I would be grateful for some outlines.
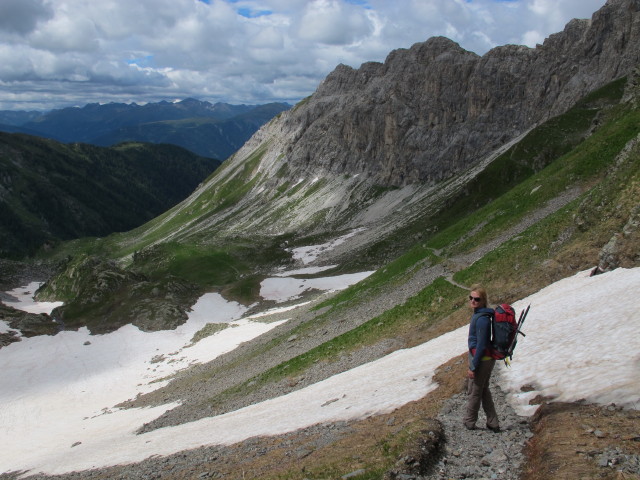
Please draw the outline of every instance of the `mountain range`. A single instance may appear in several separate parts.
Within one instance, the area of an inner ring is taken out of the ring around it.
[[[44,113],[0,111],[0,131],[29,134],[57,140],[66,143],[79,142],[102,146],[110,146],[126,141],[133,141],[153,143],[168,143],[180,146],[202,156],[223,160],[236,151],[263,124],[278,114],[290,108],[289,104],[275,103],[260,105],[236,105],[206,102],[190,98],[177,102],[167,102],[149,103],[144,105],[115,103],[101,104],[89,104],[82,107],[69,107]]]
[[[133,323],[136,332],[180,331],[194,312],[227,315],[211,295],[239,305],[247,324],[268,317],[269,330],[202,364],[190,364],[169,378],[160,376],[117,407],[150,416],[135,432],[147,444],[204,418],[232,419],[253,405],[271,403],[347,370],[355,375],[358,367],[449,335],[468,324],[468,291],[476,282],[487,286],[493,302],[516,303],[539,294],[548,286],[578,278],[569,307],[548,324],[581,323],[592,298],[581,298],[602,273],[623,272],[637,279],[640,263],[640,1],[610,0],[589,19],[574,20],[535,48],[507,45],[478,56],[441,37],[391,52],[384,63],[367,63],[356,69],[340,65],[323,81],[313,95],[269,121],[183,201],[138,228],[98,239],[66,242],[36,260],[54,262],[57,270],[35,294],[39,301],[65,301],[48,315],[22,315],[5,306],[2,313],[11,331],[1,334],[5,344],[19,345],[21,328],[33,335],[36,327],[93,333],[96,340],[126,333]],[[285,434],[259,434],[237,445],[192,450],[104,468],[90,473],[107,478],[144,478],[152,473],[172,478],[231,476],[255,478],[426,478],[438,478],[434,465],[455,464],[465,445],[446,450],[455,435],[434,419],[447,400],[459,401],[466,360],[463,344],[436,373],[440,388],[385,415],[366,414]],[[535,379],[512,387],[536,409],[528,438],[517,439],[526,458],[517,476],[526,480],[615,475],[611,454],[632,470],[637,453],[637,405],[600,405],[601,389],[566,403]],[[583,375],[590,365],[616,357],[608,342],[608,319],[588,317],[602,333],[603,349],[572,345],[561,366],[554,363],[557,351],[538,349],[539,361],[563,369],[560,377]],[[184,350],[197,349],[201,339],[240,335],[244,324],[226,329],[214,318],[184,343]],[[482,430],[468,434],[478,448],[500,453],[499,443]],[[150,371],[180,359],[176,350],[164,358],[148,358],[143,366]],[[352,273],[362,280],[336,293],[328,284]],[[627,315],[629,298],[614,298],[609,305],[611,316]],[[351,392],[322,399],[320,408],[339,408]],[[281,284],[298,288],[296,295],[270,295]],[[379,385],[370,402],[385,396],[385,385]],[[493,469],[492,459],[479,454],[483,465]],[[631,331],[637,329],[637,317],[627,316]],[[512,475],[495,467],[487,476]],[[624,386],[633,393],[637,382]],[[517,435],[509,430],[500,440]]]

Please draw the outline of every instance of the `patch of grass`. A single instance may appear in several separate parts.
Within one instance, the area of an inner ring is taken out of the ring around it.
[[[225,285],[238,280],[242,274],[248,272],[248,266],[227,251],[174,242],[170,242],[157,245],[134,256],[133,269],[144,273],[152,278],[157,278],[169,274],[182,278],[202,286],[216,286]]]
[[[248,305],[256,302],[260,300],[259,292],[261,287],[260,284],[265,277],[261,275],[250,275],[245,277],[244,277],[223,290],[224,297],[228,300],[236,301],[241,304]]]
[[[467,216],[439,233],[427,242],[429,246],[440,249],[454,244],[455,248],[448,248],[448,253],[460,253],[471,249],[492,239],[501,231],[520,220],[527,214],[540,207],[544,202],[557,196],[572,185],[593,183],[598,177],[602,176],[615,157],[629,140],[635,137],[640,129],[640,111],[628,111],[621,107],[616,109],[615,116],[595,133],[571,151],[543,169],[543,170],[512,188],[494,201],[473,211],[472,215]],[[487,223],[462,242],[456,240],[464,237],[483,221]]]
[[[222,177],[217,183],[217,187],[210,189],[201,196],[196,203],[196,206],[202,205],[204,201],[207,205],[207,218],[211,215],[237,203],[255,184],[259,180],[260,176],[256,174],[256,170],[262,158],[266,152],[267,144],[263,144],[257,149],[246,160]]]
[[[314,182],[309,186],[305,189],[304,195],[304,199],[314,194],[326,185],[326,180],[322,179],[319,179]]]
[[[284,193],[289,189],[290,183],[287,181],[278,186],[276,190],[280,195]]]
[[[286,192],[287,196],[291,197],[304,188],[304,186],[305,182],[301,181],[298,182],[298,183],[294,185]]]
[[[293,107],[292,112],[294,112],[301,107],[309,102],[313,95],[309,95],[311,96],[306,97],[301,100]]]
[[[372,275],[340,292],[323,302],[314,307],[315,310],[327,307],[336,308],[342,305],[351,305],[354,301],[359,300],[366,301],[366,298],[370,295],[384,294],[384,288],[395,282],[399,282],[413,271],[421,266],[426,262],[434,264],[439,261],[438,257],[433,253],[431,249],[427,249],[423,244],[418,244],[404,254],[392,261],[382,268],[375,271]]]
[[[222,288],[243,304],[254,300],[259,292],[259,284],[262,278],[260,274],[254,274],[253,272],[271,268],[289,260],[291,255],[279,246],[287,237],[280,236],[268,239],[244,239],[238,238],[233,242],[217,245],[200,245],[182,242],[170,242],[162,243],[135,253],[130,269],[143,273],[151,278],[160,278],[167,274],[176,276],[206,288]]]
[[[549,259],[549,252],[554,241],[571,225],[573,209],[576,202],[542,221],[515,238],[507,242],[485,255],[471,266],[454,274],[454,280],[462,284],[469,285],[479,283],[487,286],[491,294],[490,299],[493,303],[500,302],[510,302],[534,292],[540,287],[540,283],[531,278],[531,270],[536,266],[541,265]]]
[[[194,344],[198,342],[203,339],[216,334],[230,327],[230,325],[226,323],[207,323],[206,325],[194,334],[191,340],[191,344]]]
[[[182,247],[175,255],[170,263],[169,270],[175,275],[189,280],[202,285],[225,285],[235,280],[243,273],[247,271],[247,266],[241,265],[230,255],[226,252],[214,251],[203,251],[191,246]]]
[[[489,285],[507,301],[522,297],[569,274],[595,266],[599,260],[599,252],[616,232],[620,232],[638,205],[637,200],[640,195],[640,148],[630,151],[626,158],[614,163],[615,152],[610,151],[610,142],[618,143],[620,149],[621,140],[615,140],[616,132],[606,128],[612,135],[607,139],[594,138],[595,145],[600,148],[580,148],[574,155],[581,157],[589,152],[599,158],[586,170],[599,181],[580,197],[555,213],[537,223],[517,237],[503,244],[466,269],[455,274],[454,280],[467,284],[479,282]],[[623,119],[623,131],[640,119],[634,115]],[[636,133],[640,130],[640,123],[635,123]],[[609,161],[604,165],[599,163]]]

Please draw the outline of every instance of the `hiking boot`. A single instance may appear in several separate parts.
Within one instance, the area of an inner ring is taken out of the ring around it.
[[[495,427],[493,427],[487,424],[486,426],[487,428],[488,429],[495,433],[499,433],[501,430],[499,426]]]

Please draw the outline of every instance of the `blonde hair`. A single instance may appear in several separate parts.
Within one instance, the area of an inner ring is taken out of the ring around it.
[[[486,289],[481,285],[480,284],[476,284],[471,286],[470,292],[477,292],[477,293],[482,300],[482,307],[487,307],[488,305],[488,298]]]

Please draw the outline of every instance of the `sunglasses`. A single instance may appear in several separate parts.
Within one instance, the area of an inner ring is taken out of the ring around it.
[[[476,302],[480,302],[482,299],[479,297],[475,297],[470,295],[468,299]]]

